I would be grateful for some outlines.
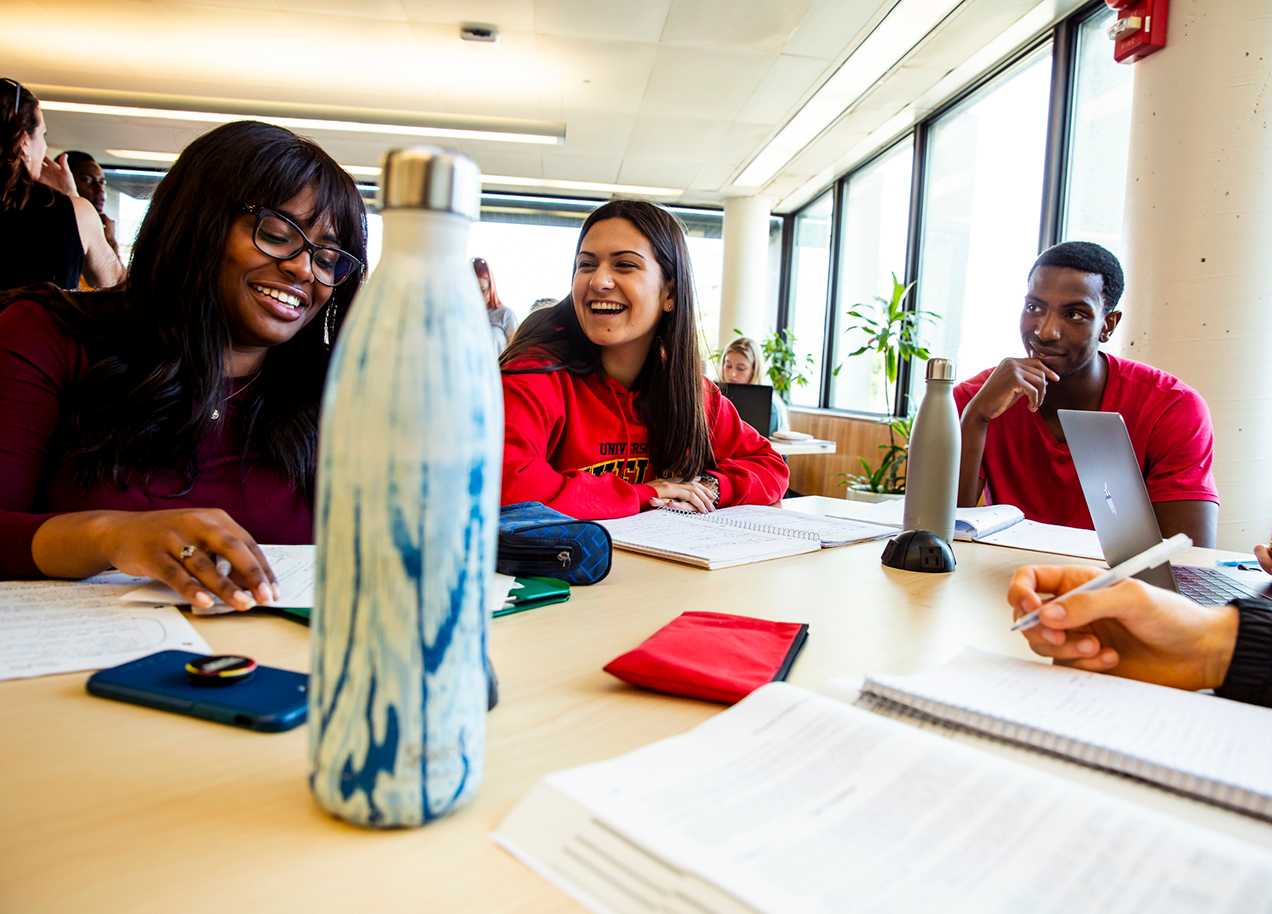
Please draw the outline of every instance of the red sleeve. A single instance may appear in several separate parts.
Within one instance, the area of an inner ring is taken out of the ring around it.
[[[742,421],[731,401],[724,397],[712,382],[704,383],[704,398],[708,418],[710,438],[717,468],[709,472],[718,480],[720,488],[719,507],[743,504],[771,505],[781,500],[787,490],[789,479],[789,468],[767,440],[749,425]]]
[[[62,333],[42,305],[31,301],[17,301],[0,313],[0,579],[43,577],[31,556],[31,543],[36,531],[51,515],[34,513],[42,474],[51,463],[49,448],[58,424],[61,391],[83,359],[79,346]]]
[[[525,501],[537,501],[565,514],[580,519],[607,519],[636,515],[656,494],[653,488],[644,484],[633,485],[612,474],[597,475],[578,469],[557,470],[552,464],[551,456],[563,434],[566,419],[560,372],[536,373],[506,373],[502,375],[504,402],[505,436],[501,503],[505,505]]]
[[[1214,437],[1211,419],[1204,399],[1189,387],[1177,392],[1173,402],[1161,415],[1153,426],[1145,456],[1146,487],[1152,502],[1199,500],[1219,503],[1219,496],[1213,475]]]

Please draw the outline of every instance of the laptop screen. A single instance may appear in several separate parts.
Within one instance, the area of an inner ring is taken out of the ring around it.
[[[718,384],[722,392],[734,405],[743,421],[749,424],[758,431],[761,436],[768,437],[771,426],[773,388],[768,385],[755,385],[723,383]]]

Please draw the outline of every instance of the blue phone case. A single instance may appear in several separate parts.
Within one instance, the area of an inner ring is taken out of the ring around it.
[[[307,675],[262,665],[245,681],[222,685],[200,685],[189,680],[184,668],[189,660],[203,655],[185,651],[166,650],[95,673],[87,680],[87,690],[92,694],[265,732],[278,732],[292,729],[305,721],[308,707]]]

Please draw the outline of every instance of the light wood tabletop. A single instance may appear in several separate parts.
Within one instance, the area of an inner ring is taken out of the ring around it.
[[[830,677],[919,670],[948,660],[966,645],[1022,657],[1030,656],[1021,636],[1011,634],[1004,594],[1013,568],[1028,561],[1078,561],[983,545],[956,543],[959,570],[948,576],[886,570],[878,561],[883,543],[874,542],[714,572],[617,551],[611,576],[595,587],[576,587],[569,602],[494,620],[491,641],[502,696],[490,716],[485,780],[473,805],[422,829],[376,832],[345,824],[321,812],[307,792],[306,729],[268,735],[90,696],[84,691],[85,673],[0,683],[0,732],[4,732],[0,798],[0,911],[10,914],[93,911],[102,914],[371,911],[432,912],[552,912],[581,910],[572,900],[495,846],[488,835],[537,779],[552,771],[610,757],[688,729],[721,709],[718,705],[638,691],[607,676],[601,666],[685,610],[723,611],[810,624],[810,638],[789,679],[816,689]],[[1056,759],[986,742],[986,749],[1131,798],[1208,828],[1217,828],[1272,847],[1272,826]],[[215,651],[248,653],[263,663],[301,671],[308,667],[307,628],[273,615],[252,613],[192,620]],[[1195,549],[1186,559],[1210,564],[1217,554]]]

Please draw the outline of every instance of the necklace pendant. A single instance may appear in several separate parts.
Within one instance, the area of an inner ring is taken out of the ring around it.
[[[211,414],[211,420],[215,421],[220,418],[220,413],[219,409],[214,408]]]

